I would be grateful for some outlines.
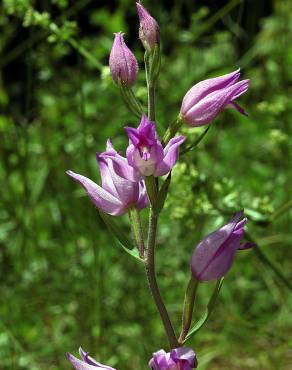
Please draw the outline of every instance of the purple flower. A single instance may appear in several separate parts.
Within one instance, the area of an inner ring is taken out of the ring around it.
[[[67,357],[68,359],[71,363],[75,370],[99,370],[97,369],[103,370],[115,370],[114,368],[101,364],[96,361],[86,353],[80,346],[79,351],[80,355],[82,359],[82,360],[77,359],[76,357],[69,353],[67,353]]]
[[[139,32],[139,36],[145,48],[145,49],[150,50],[154,48],[160,41],[160,33],[159,26],[157,22],[149,13],[140,2],[138,3],[137,1],[136,5],[140,23]]]
[[[171,352],[167,353],[163,350],[161,350],[153,354],[153,356],[149,363],[150,368],[153,370],[190,370],[197,367],[198,364],[195,352],[190,348],[185,347],[181,347],[176,349],[171,350]]]
[[[115,34],[115,37],[111,51],[109,59],[109,65],[111,72],[113,80],[117,83],[120,81],[128,86],[132,86],[136,82],[138,71],[138,64],[136,58],[132,52],[127,46],[124,41],[123,34],[120,32]]]
[[[220,112],[222,112],[227,106],[231,106],[244,115],[247,115],[243,108],[238,105],[234,100],[247,91],[249,86],[249,80],[238,81],[240,77],[240,73],[238,69],[237,71],[218,77],[205,80],[200,82],[195,85],[188,91],[183,99],[180,115],[185,122],[191,126],[202,126],[208,124],[214,120]]]
[[[240,243],[244,235],[244,227],[247,222],[247,218],[243,218],[243,210],[234,216],[227,224],[209,235],[201,241],[195,249],[192,255],[191,264],[192,273],[195,278],[201,282],[219,279],[226,275],[230,268],[234,260],[235,254],[238,249],[247,249],[253,247],[255,244],[247,243],[243,245]]]
[[[170,171],[178,160],[179,150],[179,146],[184,142],[185,138],[184,136],[178,136],[171,139],[164,149],[158,138],[154,122],[149,121],[147,117],[143,115],[139,126],[137,129],[128,127],[126,129],[130,143],[127,149],[126,155],[127,159],[119,155],[113,155],[109,152],[103,153],[104,157],[113,159],[115,171],[121,176],[132,181],[137,181],[145,176],[150,176],[152,175],[156,177],[165,175]]]
[[[98,185],[91,180],[79,174],[77,174],[71,171],[67,171],[67,174],[81,184],[84,188],[95,205],[105,213],[116,216],[126,213],[130,207],[134,207],[140,209],[147,207],[148,203],[148,199],[145,187],[144,182],[132,182],[118,175],[114,169],[112,161],[103,157],[101,153],[97,153],[97,161],[99,165],[101,175],[102,187]],[[114,156],[120,157],[119,155],[114,149],[110,140],[107,141],[107,152]]]

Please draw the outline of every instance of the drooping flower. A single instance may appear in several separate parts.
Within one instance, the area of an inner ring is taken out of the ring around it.
[[[165,175],[170,171],[178,160],[179,150],[179,146],[184,142],[185,138],[184,136],[178,136],[171,139],[164,149],[158,138],[154,122],[149,121],[145,114],[143,115],[140,124],[137,128],[133,128],[127,127],[126,130],[130,142],[126,153],[128,168],[125,163],[126,159],[121,156],[114,155],[114,156],[109,153],[104,153],[103,155],[108,158],[112,158],[116,172],[120,175],[132,181],[136,181],[146,176],[150,176],[152,175],[156,177]]]
[[[129,208],[134,207],[140,210],[141,209],[147,207],[148,203],[148,197],[146,191],[145,186],[143,181],[135,182],[126,179],[118,175],[115,170],[112,161],[103,157],[101,153],[97,153],[97,160],[101,175],[102,186],[97,185],[96,183],[86,177],[83,176],[72,171],[67,171],[67,174],[82,185],[95,205],[105,213],[116,216],[128,212]],[[114,149],[110,140],[107,141],[107,152],[114,156],[120,156]],[[126,162],[124,166],[128,166]]]
[[[247,222],[247,218],[245,218],[242,211],[236,214],[227,224],[210,234],[199,243],[192,254],[191,265],[192,273],[195,278],[201,282],[219,279],[226,275],[231,267],[235,257],[236,251],[239,249],[247,249],[252,247],[255,245],[250,243],[241,244],[241,241],[244,235],[244,227]]]
[[[137,2],[136,5],[140,23],[139,32],[139,36],[146,50],[152,50],[160,41],[160,31],[159,26],[157,22],[149,13],[142,4],[141,2]]]
[[[153,356],[149,363],[150,368],[153,370],[190,370],[197,367],[198,364],[195,352],[190,348],[185,347],[181,347],[176,349],[171,350],[171,352],[167,353],[163,350],[161,350],[153,354]]]
[[[106,365],[101,364],[96,361],[86,353],[80,346],[79,351],[79,353],[82,360],[77,359],[76,357],[69,353],[67,353],[67,357],[70,362],[75,370],[115,370],[115,369]]]
[[[232,107],[242,114],[247,115],[243,108],[238,105],[235,101],[238,97],[247,91],[249,86],[249,80],[238,81],[240,77],[240,72],[238,70],[231,73],[218,77],[204,80],[193,86],[186,94],[183,99],[180,114],[181,118],[190,126],[196,127],[197,126],[202,126],[211,123],[217,116],[221,112],[228,106]]]
[[[125,43],[122,32],[120,32],[115,34],[115,37],[111,51],[109,59],[109,65],[113,80],[117,83],[121,82],[128,86],[134,85],[137,79],[138,71],[138,64],[136,58],[132,52]]]

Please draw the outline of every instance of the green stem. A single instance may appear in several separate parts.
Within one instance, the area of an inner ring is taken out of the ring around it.
[[[157,204],[156,203],[158,194],[158,190],[156,181],[154,177],[152,176],[146,176],[145,179],[145,183],[148,196],[152,207]]]
[[[156,180],[153,176],[148,176],[145,180],[148,195],[150,199],[151,205],[149,217],[148,240],[146,253],[145,266],[146,274],[150,289],[165,329],[169,342],[170,348],[176,348],[178,345],[177,339],[168,312],[161,296],[160,290],[157,282],[155,264],[155,256],[156,240],[158,220],[158,214],[154,211],[153,206],[155,206],[157,201],[158,187]],[[146,50],[145,57],[145,66],[148,96],[148,119],[154,121],[155,119],[155,81],[151,81],[150,70],[151,68],[149,55]]]
[[[163,144],[166,145],[172,137],[174,137],[177,132],[180,128],[182,126],[183,122],[182,118],[179,116],[167,129],[163,138]]]
[[[146,51],[144,56],[145,68],[147,86],[148,98],[148,119],[151,121],[155,121],[156,116],[155,111],[155,94],[156,82],[154,81],[153,80],[150,72],[151,68],[151,58],[150,53]]]
[[[136,244],[136,245],[138,249],[140,258],[144,258],[145,253],[145,249],[143,233],[140,216],[139,211],[135,208],[134,208],[129,211],[129,216],[131,223],[132,230]]]
[[[156,116],[155,113],[155,86],[152,86],[154,85],[148,83],[148,117],[150,121],[155,121]]]
[[[178,343],[169,315],[162,299],[156,277],[155,266],[155,256],[156,236],[157,232],[158,216],[150,209],[150,216],[149,225],[148,242],[146,256],[146,264],[145,262],[146,273],[150,289],[152,294],[161,318],[169,341],[170,349],[178,347]]]
[[[192,277],[191,278],[188,284],[185,295],[183,311],[182,324],[182,328],[180,336],[178,340],[180,344],[183,344],[186,337],[189,331],[191,325],[193,313],[195,299],[198,285],[198,280],[197,280]]]

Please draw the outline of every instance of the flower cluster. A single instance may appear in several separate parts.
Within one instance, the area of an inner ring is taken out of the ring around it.
[[[107,143],[106,151],[95,155],[100,169],[102,186],[97,185],[96,183],[86,177],[69,170],[66,173],[83,186],[91,199],[96,206],[104,212],[110,215],[117,216],[128,212],[131,207],[140,210],[148,206],[148,197],[146,192],[144,180],[145,176],[152,176],[156,177],[164,175],[171,171],[178,159],[179,151],[179,147],[185,140],[184,136],[178,136],[171,139],[164,149],[156,132],[155,122],[150,122],[147,117],[143,114],[141,122],[137,129],[128,127],[126,129],[130,143],[126,151],[126,157],[124,157],[115,150],[110,139]]]
[[[170,352],[162,350],[154,353],[148,365],[153,370],[190,370],[196,368],[198,364],[195,352],[190,348],[184,347],[192,320],[194,301],[198,284],[206,281],[217,280],[217,285],[208,305],[208,318],[220,289],[222,280],[232,266],[237,250],[248,249],[254,245],[250,243],[242,243],[244,236],[244,229],[247,219],[242,211],[237,213],[227,224],[205,237],[194,250],[191,259],[190,281],[186,292],[183,313],[183,325],[181,335],[177,338],[167,310],[161,297],[156,279],[154,258],[158,217],[163,207],[171,179],[171,175],[164,180],[158,179],[170,173],[179,159],[179,149],[188,138],[181,135],[176,135],[182,124],[193,127],[211,124],[226,107],[232,107],[242,114],[247,115],[244,109],[236,102],[237,98],[248,90],[249,80],[240,80],[240,70],[218,77],[204,80],[194,85],[183,98],[180,111],[173,124],[169,125],[162,141],[158,136],[155,119],[155,86],[160,70],[160,32],[158,23],[140,3],[136,4],[140,23],[139,36],[145,49],[145,68],[148,93],[147,116],[132,89],[137,80],[138,72],[138,63],[133,53],[127,46],[122,32],[116,33],[110,54],[109,65],[113,80],[119,86],[123,99],[128,107],[140,121],[138,127],[124,127],[129,142],[124,155],[116,151],[110,139],[107,140],[106,151],[95,153],[100,172],[101,186],[88,178],[70,170],[66,173],[82,186],[103,217],[105,213],[111,216],[118,216],[129,213],[134,240],[138,249],[140,259],[145,265],[147,279],[169,340]],[[96,369],[115,370],[96,361],[80,348],[81,361],[69,353],[67,357],[76,370],[92,370]],[[144,241],[144,234],[139,212],[147,207],[151,207],[147,245]],[[122,231],[115,225],[111,230],[123,245]],[[107,216],[106,223],[112,226],[111,217]],[[133,251],[128,251],[133,255]]]

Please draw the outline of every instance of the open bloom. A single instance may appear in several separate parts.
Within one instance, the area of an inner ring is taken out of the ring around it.
[[[116,216],[126,213],[130,207],[134,207],[140,209],[147,207],[148,203],[148,197],[146,191],[145,186],[143,181],[135,182],[130,181],[118,175],[114,169],[112,161],[102,157],[102,153],[97,153],[97,161],[99,165],[101,176],[102,186],[97,185],[96,183],[86,177],[68,170],[67,174],[82,185],[95,205],[105,213]],[[107,152],[111,153],[112,156],[119,156],[113,147],[111,141],[108,139],[107,146]]]
[[[112,155],[109,151],[102,154],[105,158],[109,158],[113,159],[115,171],[121,176],[132,181],[137,181],[145,176],[150,176],[152,175],[156,177],[165,175],[170,171],[178,160],[179,150],[179,146],[184,142],[185,138],[184,136],[178,136],[171,139],[164,149],[158,138],[154,122],[149,121],[145,114],[143,115],[140,124],[137,129],[128,127],[126,129],[129,139],[129,145],[126,154],[127,159],[119,155]]]
[[[136,58],[132,52],[127,46],[124,41],[123,34],[120,32],[115,34],[115,37],[111,51],[109,61],[109,65],[113,80],[117,83],[120,81],[128,86],[132,86],[136,82],[138,71],[138,64]]]
[[[180,115],[185,122],[191,126],[202,126],[208,124],[214,120],[220,112],[222,112],[228,105],[234,108],[242,114],[247,115],[247,113],[234,100],[247,91],[249,86],[249,80],[238,81],[240,77],[240,72],[238,70],[231,73],[218,77],[205,80],[200,82],[195,85],[188,91],[183,99],[181,108]]]
[[[227,224],[209,235],[201,241],[195,249],[192,255],[191,264],[192,273],[195,278],[201,282],[219,279],[226,275],[232,265],[237,249],[247,249],[255,246],[251,243],[241,244],[241,241],[244,235],[244,227],[247,222],[247,218],[245,218],[243,212],[241,211],[234,216]]]
[[[69,353],[67,353],[67,357],[68,359],[71,363],[75,370],[115,370],[114,368],[101,364],[96,361],[86,353],[80,346],[79,351],[80,355],[82,359],[82,360],[77,359],[76,357]]]
[[[149,363],[150,368],[153,370],[190,370],[197,367],[198,364],[195,352],[190,348],[185,347],[181,347],[176,349],[171,350],[171,352],[167,353],[163,350],[161,350],[153,354],[153,356]]]
[[[140,2],[138,3],[137,1],[136,5],[140,23],[139,32],[139,36],[145,48],[145,49],[149,50],[153,49],[156,44],[159,44],[160,40],[160,31],[159,26],[157,22],[149,13]]]

